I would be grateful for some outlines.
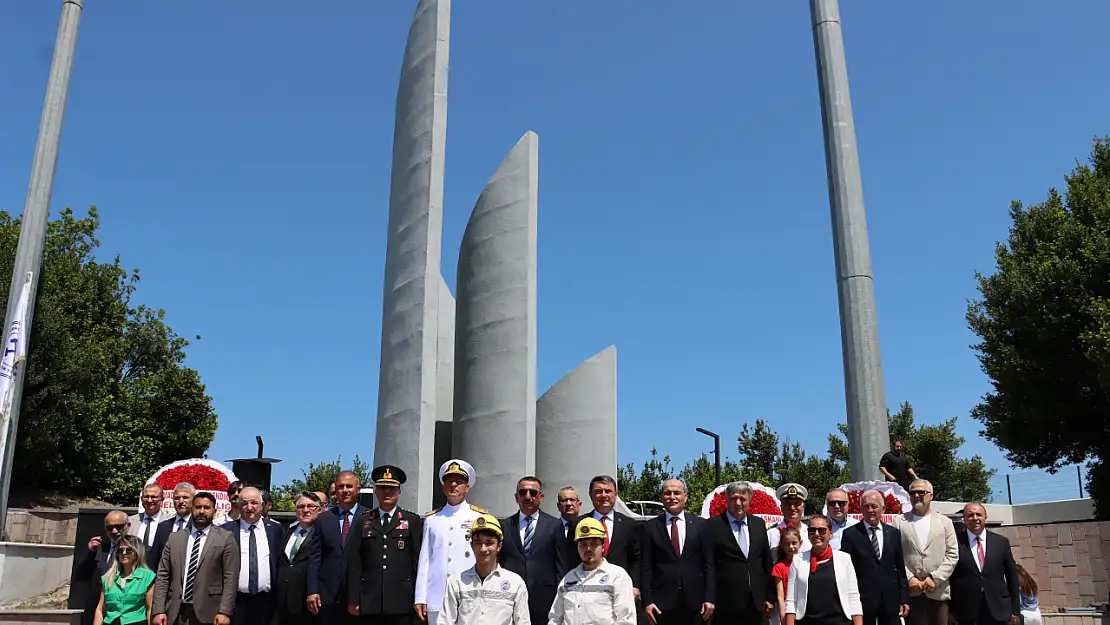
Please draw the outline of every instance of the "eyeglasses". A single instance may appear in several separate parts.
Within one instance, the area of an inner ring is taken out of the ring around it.
[[[535,489],[522,488],[517,491],[518,496],[523,497],[528,496],[537,497],[539,494],[539,490]]]
[[[124,524],[117,524],[105,525],[108,530],[122,531],[126,528],[127,524],[123,523]]]
[[[135,550],[130,547],[120,547],[119,552],[120,556],[135,555]]]
[[[829,528],[825,527],[808,527],[807,530],[808,534],[815,534],[819,536],[824,536],[829,532]]]
[[[296,506],[296,510],[310,510],[319,508],[319,504],[312,503],[310,504],[300,504]]]
[[[829,506],[848,506],[848,501],[844,500],[829,500],[825,503]]]
[[[929,491],[921,490],[912,490],[908,492],[912,496],[924,496],[930,493],[927,492]]]

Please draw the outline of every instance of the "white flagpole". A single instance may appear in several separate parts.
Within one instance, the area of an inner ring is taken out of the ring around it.
[[[25,336],[28,324],[27,313],[33,274],[28,272],[21,290],[15,314],[9,329],[2,359],[0,359],[0,458],[4,458],[8,452],[13,401],[18,364],[26,359],[26,343]],[[18,373],[22,374],[23,368]]]

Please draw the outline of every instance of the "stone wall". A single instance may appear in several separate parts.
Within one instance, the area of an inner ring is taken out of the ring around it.
[[[7,541],[13,542],[60,545],[72,545],[76,537],[78,510],[37,510],[9,509],[3,535]]]
[[[1110,601],[1108,578],[1110,571],[1110,522],[1083,522],[1040,525],[997,527],[991,529],[1010,538],[1016,560],[1033,575],[1039,587],[1039,598],[1042,606],[1070,607],[1085,607]]]

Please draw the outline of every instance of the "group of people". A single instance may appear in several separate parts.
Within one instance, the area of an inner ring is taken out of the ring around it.
[[[287,526],[268,519],[262,491],[234,483],[228,491],[233,506],[227,522],[214,525],[215,498],[184,483],[174,489],[174,515],[160,518],[161,488],[143,490],[143,512],[130,517],[118,510],[105,516],[105,536],[93,539],[78,575],[94,583],[85,625],[335,625],[524,625],[543,623],[554,625],[690,625],[707,622],[729,625],[864,625],[895,625],[900,618],[914,625],[972,625],[1013,625],[1020,617],[1028,575],[1021,578],[1005,536],[987,531],[985,507],[968,503],[959,533],[948,518],[930,510],[933,486],[921,479],[909,484],[913,509],[890,524],[882,522],[883,494],[871,490],[861,496],[862,521],[853,524],[847,514],[848,494],[839,489],[827,493],[828,514],[805,515],[806,488],[786,483],[777,490],[784,519],[773,527],[748,512],[753,490],[747,482],[733,482],[726,487],[727,510],[707,520],[685,512],[688,494],[682,480],[666,480],[661,495],[665,513],[643,523],[616,511],[617,483],[610,475],[593,477],[587,490],[593,509],[584,514],[576,488],[558,490],[558,517],[539,510],[546,497],[539,477],[521,477],[514,495],[519,511],[499,520],[465,498],[478,477],[471,464],[456,458],[440,466],[439,479],[447,504],[422,516],[397,506],[406,476],[402,468],[383,464],[372,471],[376,507],[359,506],[359,476],[346,470],[334,478],[331,506],[323,493],[301,492],[296,498],[296,521]]]

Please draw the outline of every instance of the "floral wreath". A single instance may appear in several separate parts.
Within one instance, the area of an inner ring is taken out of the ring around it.
[[[747,513],[759,516],[766,522],[770,524],[777,523],[782,520],[782,514],[775,490],[755,482],[749,482],[752,488],[752,499]],[[727,500],[725,492],[728,485],[720,485],[708,494],[704,500],[700,516],[707,518],[719,515],[727,509]]]
[[[858,519],[862,517],[860,503],[862,494],[868,490],[876,490],[884,496],[884,521],[889,521],[889,517],[901,514],[911,508],[910,498],[905,489],[895,482],[883,481],[864,481],[840,485],[840,489],[846,491],[849,499],[848,514],[854,518]],[[828,510],[826,505],[823,511],[827,515]]]
[[[230,509],[230,503],[226,491],[230,483],[237,480],[235,474],[223,464],[206,458],[195,458],[173,462],[162,467],[148,480],[144,486],[156,484],[163,489],[164,496],[162,506],[163,511],[173,509],[172,492],[177,483],[187,482],[194,485],[198,492],[210,492],[217,500],[217,512],[225,512]]]

